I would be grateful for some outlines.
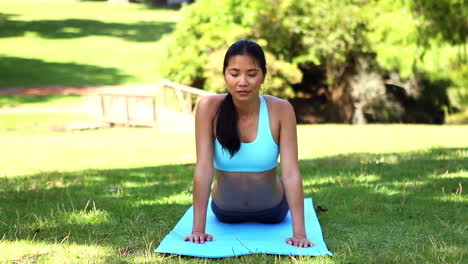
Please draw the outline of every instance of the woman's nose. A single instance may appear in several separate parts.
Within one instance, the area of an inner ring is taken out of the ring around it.
[[[240,79],[239,84],[240,86],[244,86],[248,85],[248,84],[246,76],[241,76]]]

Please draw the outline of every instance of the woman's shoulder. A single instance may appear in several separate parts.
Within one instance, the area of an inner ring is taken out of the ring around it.
[[[199,101],[197,105],[197,112],[201,112],[205,115],[207,114],[212,115],[216,113],[222,100],[225,98],[226,94],[215,94],[211,95],[207,95],[202,97]]]
[[[263,96],[268,102],[269,103],[280,105],[288,104],[290,103],[286,100],[279,98],[275,96],[269,95],[263,95]]]
[[[206,95],[202,97],[201,98],[198,104],[199,106],[206,107],[212,107],[216,108],[215,105],[219,105],[224,98],[225,98],[226,94],[214,94],[210,95]]]
[[[278,115],[294,113],[294,110],[292,106],[289,101],[270,95],[264,95],[264,97],[271,112]]]

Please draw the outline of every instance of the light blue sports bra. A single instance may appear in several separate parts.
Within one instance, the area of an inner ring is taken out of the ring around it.
[[[214,148],[214,167],[219,170],[234,172],[259,172],[269,170],[278,166],[279,145],[275,143],[271,132],[267,105],[263,96],[260,96],[260,106],[258,126],[257,137],[253,142],[247,143],[242,143],[238,152],[231,158],[229,151],[223,149],[217,138],[215,139]]]

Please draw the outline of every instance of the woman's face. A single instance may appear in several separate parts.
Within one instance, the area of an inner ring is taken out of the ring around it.
[[[235,55],[229,59],[228,65],[225,71],[224,76],[228,91],[233,97],[233,99],[242,101],[247,100],[258,97],[260,88],[263,82],[265,77],[255,58],[248,55]]]

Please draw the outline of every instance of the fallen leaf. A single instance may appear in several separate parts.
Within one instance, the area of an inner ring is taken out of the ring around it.
[[[323,213],[329,212],[328,211],[328,209],[324,208],[323,208],[319,205],[318,205],[315,210],[317,214],[324,212]]]

